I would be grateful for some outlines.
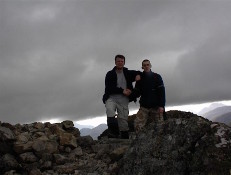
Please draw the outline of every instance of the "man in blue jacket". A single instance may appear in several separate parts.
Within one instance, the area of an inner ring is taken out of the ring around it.
[[[139,79],[139,75],[138,77],[139,71],[128,70],[128,69],[124,67],[125,63],[125,57],[122,55],[116,55],[115,58],[115,67],[111,70],[107,72],[105,79],[105,92],[103,96],[103,101],[105,105],[106,109],[107,118],[108,132],[108,137],[111,138],[119,138],[119,134],[122,139],[127,139],[129,138],[128,127],[128,117],[129,111],[128,106],[129,102],[137,100],[131,96],[133,88],[132,82]]]
[[[140,108],[137,114],[134,122],[136,133],[137,133],[141,130],[142,130],[145,125],[150,122],[159,122],[163,121],[165,104],[165,89],[163,81],[161,76],[158,74],[151,71],[151,64],[149,60],[146,59],[142,61],[142,69],[144,70],[142,74],[141,75],[141,80],[136,82],[135,90],[139,92],[140,98]]]

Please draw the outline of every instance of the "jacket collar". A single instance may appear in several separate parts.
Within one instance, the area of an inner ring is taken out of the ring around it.
[[[129,68],[123,67],[123,71],[127,71],[128,69]],[[116,66],[111,70],[116,71]]]

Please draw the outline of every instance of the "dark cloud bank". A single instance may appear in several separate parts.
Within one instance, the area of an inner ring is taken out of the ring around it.
[[[0,120],[13,123],[21,123],[52,119],[56,118],[76,120],[105,115],[105,110],[101,99],[104,92],[104,80],[106,72],[114,67],[114,56],[119,53],[126,55],[126,66],[132,69],[141,70],[141,61],[145,58],[150,59],[153,65],[153,70],[161,74],[165,82],[168,106],[215,101],[231,99],[231,83],[230,79],[231,71],[231,48],[231,30],[230,11],[231,1],[182,1],[178,0],[154,1],[107,1],[101,0],[93,1],[89,0],[85,1],[71,0],[55,1],[51,0],[45,1],[14,0],[10,1],[2,0],[0,4],[0,105]],[[134,105],[130,107],[139,107]]]

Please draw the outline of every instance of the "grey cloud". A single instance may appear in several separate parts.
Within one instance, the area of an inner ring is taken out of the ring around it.
[[[17,1],[0,1],[0,84],[0,120],[16,123],[21,123],[56,118],[76,120],[105,115],[104,105],[101,100],[104,92],[104,80],[106,72],[114,67],[114,55],[123,53],[126,57],[126,66],[132,69],[140,69],[142,59],[146,58],[150,59],[153,65],[153,70],[161,74],[165,82],[167,97],[167,105],[195,103],[207,101],[230,99],[229,81],[230,51],[230,29],[231,23],[229,19],[231,2],[225,1],[180,1],[176,0],[170,1],[87,1],[55,1],[51,0],[45,1],[34,1],[21,0]],[[131,103],[131,108],[138,107]]]
[[[178,87],[180,86],[178,93],[175,93],[170,100],[178,99],[180,104],[186,101],[189,103],[198,102],[215,101],[219,99],[225,100],[229,100],[231,97],[231,93],[230,86],[231,88],[230,76],[231,72],[230,68],[231,62],[230,56],[231,52],[231,38],[227,37],[231,34],[230,32],[230,28],[224,31],[220,29],[204,43],[199,46],[194,50],[185,55],[180,59],[176,69],[175,74],[176,83]]]

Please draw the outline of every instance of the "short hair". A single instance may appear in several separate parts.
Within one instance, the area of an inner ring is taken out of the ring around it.
[[[143,64],[143,63],[148,61],[150,64],[150,60],[146,59],[145,58],[142,62],[142,66]]]
[[[124,60],[125,63],[125,56],[121,55],[116,55],[115,58],[115,62],[117,58],[120,58]]]
[[[150,63],[150,67],[152,67],[150,60],[146,59],[145,58],[142,62],[142,69],[144,69],[143,64],[145,62],[149,62]]]

